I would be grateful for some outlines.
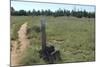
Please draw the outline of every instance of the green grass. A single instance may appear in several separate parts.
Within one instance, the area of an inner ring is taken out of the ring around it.
[[[47,43],[53,44],[54,45],[56,49],[60,50],[61,54],[62,61],[60,62],[63,63],[68,62],[72,62],[89,61],[94,61],[95,59],[95,37],[94,32],[95,34],[95,28],[94,30],[95,25],[94,18],[83,18],[67,17],[55,17],[50,16],[46,17],[46,27],[47,39]],[[41,48],[41,39],[40,32],[39,30],[41,17],[39,16],[33,16],[35,17],[27,16],[12,16],[11,19],[11,38],[12,40],[16,40],[17,38],[17,32],[22,24],[25,22],[28,22],[28,37],[30,40],[30,48],[27,49],[26,54],[23,59],[21,63],[21,64],[25,65],[40,64],[46,64],[43,60],[39,58],[38,52]]]

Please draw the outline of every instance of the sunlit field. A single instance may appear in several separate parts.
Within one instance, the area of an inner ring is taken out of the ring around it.
[[[59,50],[61,54],[61,58],[62,60],[55,63],[62,63],[77,62],[94,61],[95,59],[95,22],[94,18],[83,18],[69,17],[65,16],[55,17],[51,16],[47,16],[45,17],[46,25],[46,30],[47,44],[51,44],[51,45],[55,46],[56,50]],[[28,25],[27,36],[30,42],[29,47],[28,46],[25,52],[25,54],[22,58],[20,62],[21,65],[31,65],[42,64],[46,64],[39,56],[39,51],[41,48],[41,33],[40,28],[41,16],[11,16],[11,41],[16,41],[14,40],[18,41],[18,33],[17,33],[23,23],[24,24],[26,21]]]

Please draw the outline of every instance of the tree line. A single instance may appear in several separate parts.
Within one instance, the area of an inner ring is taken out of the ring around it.
[[[33,11],[28,10],[30,11],[22,10],[16,11],[12,6],[11,8],[11,16],[41,16],[39,15],[52,16],[56,17],[63,16],[72,16],[80,18],[84,17],[91,18],[95,18],[95,12],[87,12],[85,9],[84,11],[78,10],[79,11],[74,10],[70,11],[71,10],[67,10],[63,9],[65,10],[59,9],[55,11],[54,12],[49,9],[47,10],[37,10],[37,12],[34,8]]]

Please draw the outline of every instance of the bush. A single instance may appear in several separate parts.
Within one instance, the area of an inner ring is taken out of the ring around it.
[[[38,26],[35,26],[28,28],[27,32],[28,36],[28,39],[30,39],[34,37],[32,36],[36,37],[37,37],[37,36],[40,31],[40,27]]]

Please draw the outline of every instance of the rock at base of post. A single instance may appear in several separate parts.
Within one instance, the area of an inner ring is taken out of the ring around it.
[[[54,46],[50,45],[52,46],[46,46],[44,50],[41,50],[39,51],[40,57],[41,58],[47,63],[52,64],[57,62],[61,60],[60,53],[60,51],[56,50],[55,50]]]

